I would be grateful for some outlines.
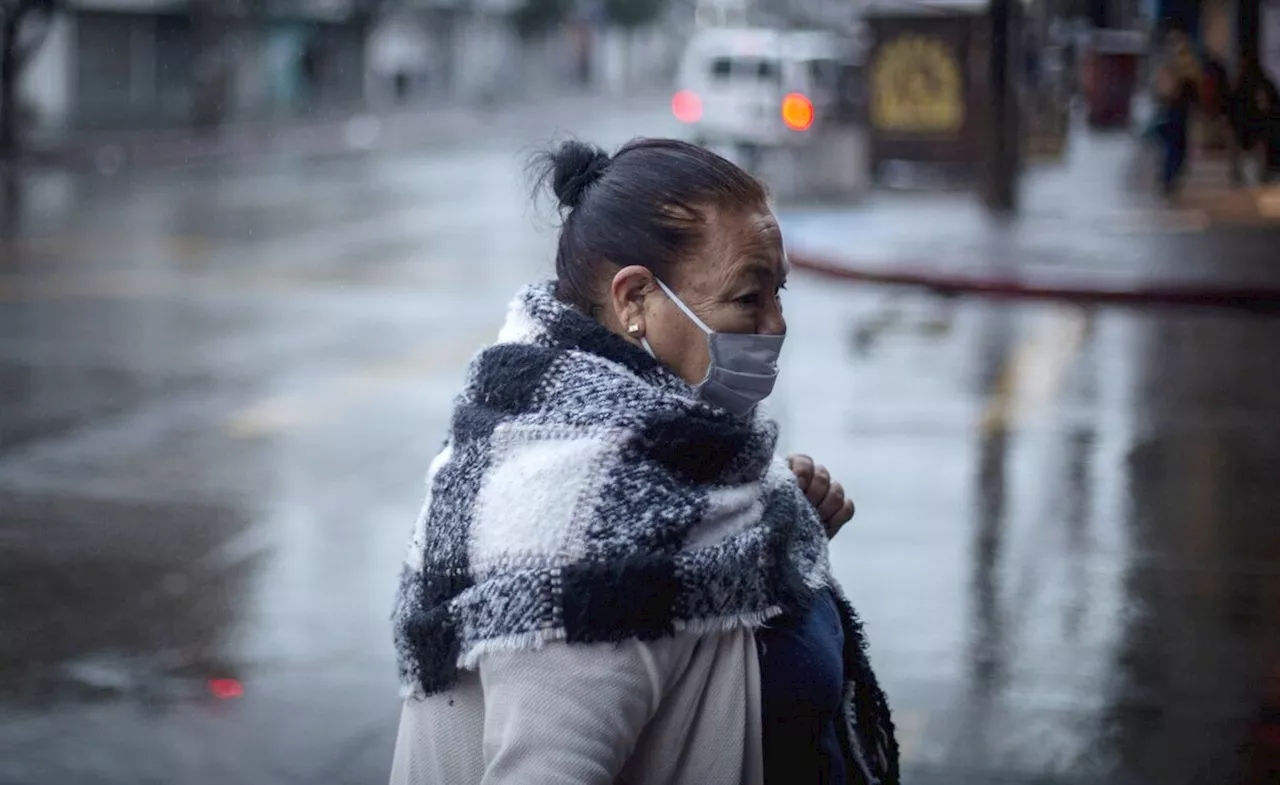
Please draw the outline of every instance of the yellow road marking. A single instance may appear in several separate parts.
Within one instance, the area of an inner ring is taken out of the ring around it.
[[[271,397],[240,410],[227,419],[226,428],[234,436],[244,438],[256,437],[330,419],[340,412],[359,402],[382,393],[398,385],[440,370],[461,365],[473,355],[496,332],[487,330],[484,334],[475,333],[461,340],[444,344],[434,343],[404,355],[383,360],[355,369],[350,373],[338,377],[330,384],[305,394],[289,394]]]
[[[1258,211],[1263,217],[1270,218],[1280,218],[1280,186],[1267,188],[1263,190],[1258,194],[1257,199]]]
[[[161,254],[185,257],[206,254],[217,246],[216,238],[197,235],[142,234],[134,236],[73,234],[19,237],[0,240],[0,261],[23,257],[37,257],[44,261],[56,261],[62,258],[78,264],[105,256],[119,256],[123,255],[146,256]]]
[[[177,283],[159,275],[149,276],[139,272],[119,271],[102,271],[104,272],[27,275],[19,274],[0,274],[0,300],[21,302],[35,300],[79,297],[86,298],[121,298],[154,297],[178,291]]]
[[[1023,423],[1049,403],[1060,387],[1071,362],[1079,352],[1089,324],[1089,314],[1081,308],[1069,306],[1057,306],[1036,323],[1028,336],[1010,354],[993,388],[981,421],[981,429],[988,435],[1006,432],[1011,427]]]

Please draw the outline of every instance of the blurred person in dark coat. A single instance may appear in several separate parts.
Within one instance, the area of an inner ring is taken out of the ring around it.
[[[1280,165],[1280,94],[1274,82],[1270,80],[1255,56],[1246,56],[1240,61],[1228,99],[1228,109],[1232,130],[1231,157],[1231,171],[1233,182],[1243,184],[1245,179],[1242,164],[1243,157],[1256,149],[1261,153],[1263,163],[1260,176],[1261,182],[1269,182]]]
[[[1176,191],[1186,159],[1188,144],[1188,135],[1192,109],[1198,103],[1202,77],[1201,68],[1188,36],[1171,23],[1167,23],[1160,47],[1157,53],[1154,84],[1155,99],[1159,112],[1157,132],[1163,148],[1164,156],[1161,174],[1161,185],[1165,195],[1171,195]]]

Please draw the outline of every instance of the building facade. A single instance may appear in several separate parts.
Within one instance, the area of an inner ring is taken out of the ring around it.
[[[43,46],[23,73],[22,95],[36,133],[61,130],[112,130],[142,127],[181,126],[191,121],[204,73],[197,17],[185,0],[73,0],[56,20]],[[291,115],[356,104],[363,100],[368,23],[341,9],[334,11],[331,6],[311,6],[294,9],[266,10],[257,17],[230,17],[221,30],[218,51],[226,83],[223,118],[231,120]]]

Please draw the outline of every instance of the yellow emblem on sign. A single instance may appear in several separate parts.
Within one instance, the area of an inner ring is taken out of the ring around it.
[[[964,110],[963,86],[959,66],[949,47],[937,38],[921,35],[902,35],[879,48],[872,70],[872,122],[881,130],[915,133],[949,133],[958,131],[963,124]]]

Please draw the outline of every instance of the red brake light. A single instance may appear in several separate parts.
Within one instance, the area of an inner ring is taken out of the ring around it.
[[[242,684],[238,680],[229,678],[215,678],[209,680],[208,685],[210,691],[216,698],[225,700],[230,699],[239,698],[243,696],[244,692]]]
[[[675,117],[683,123],[694,123],[701,119],[703,109],[700,97],[691,90],[681,90],[674,94],[672,101],[672,110]]]
[[[809,98],[800,93],[790,93],[783,98],[781,109],[781,114],[784,124],[793,131],[806,131],[812,126],[814,118],[814,107]]]

